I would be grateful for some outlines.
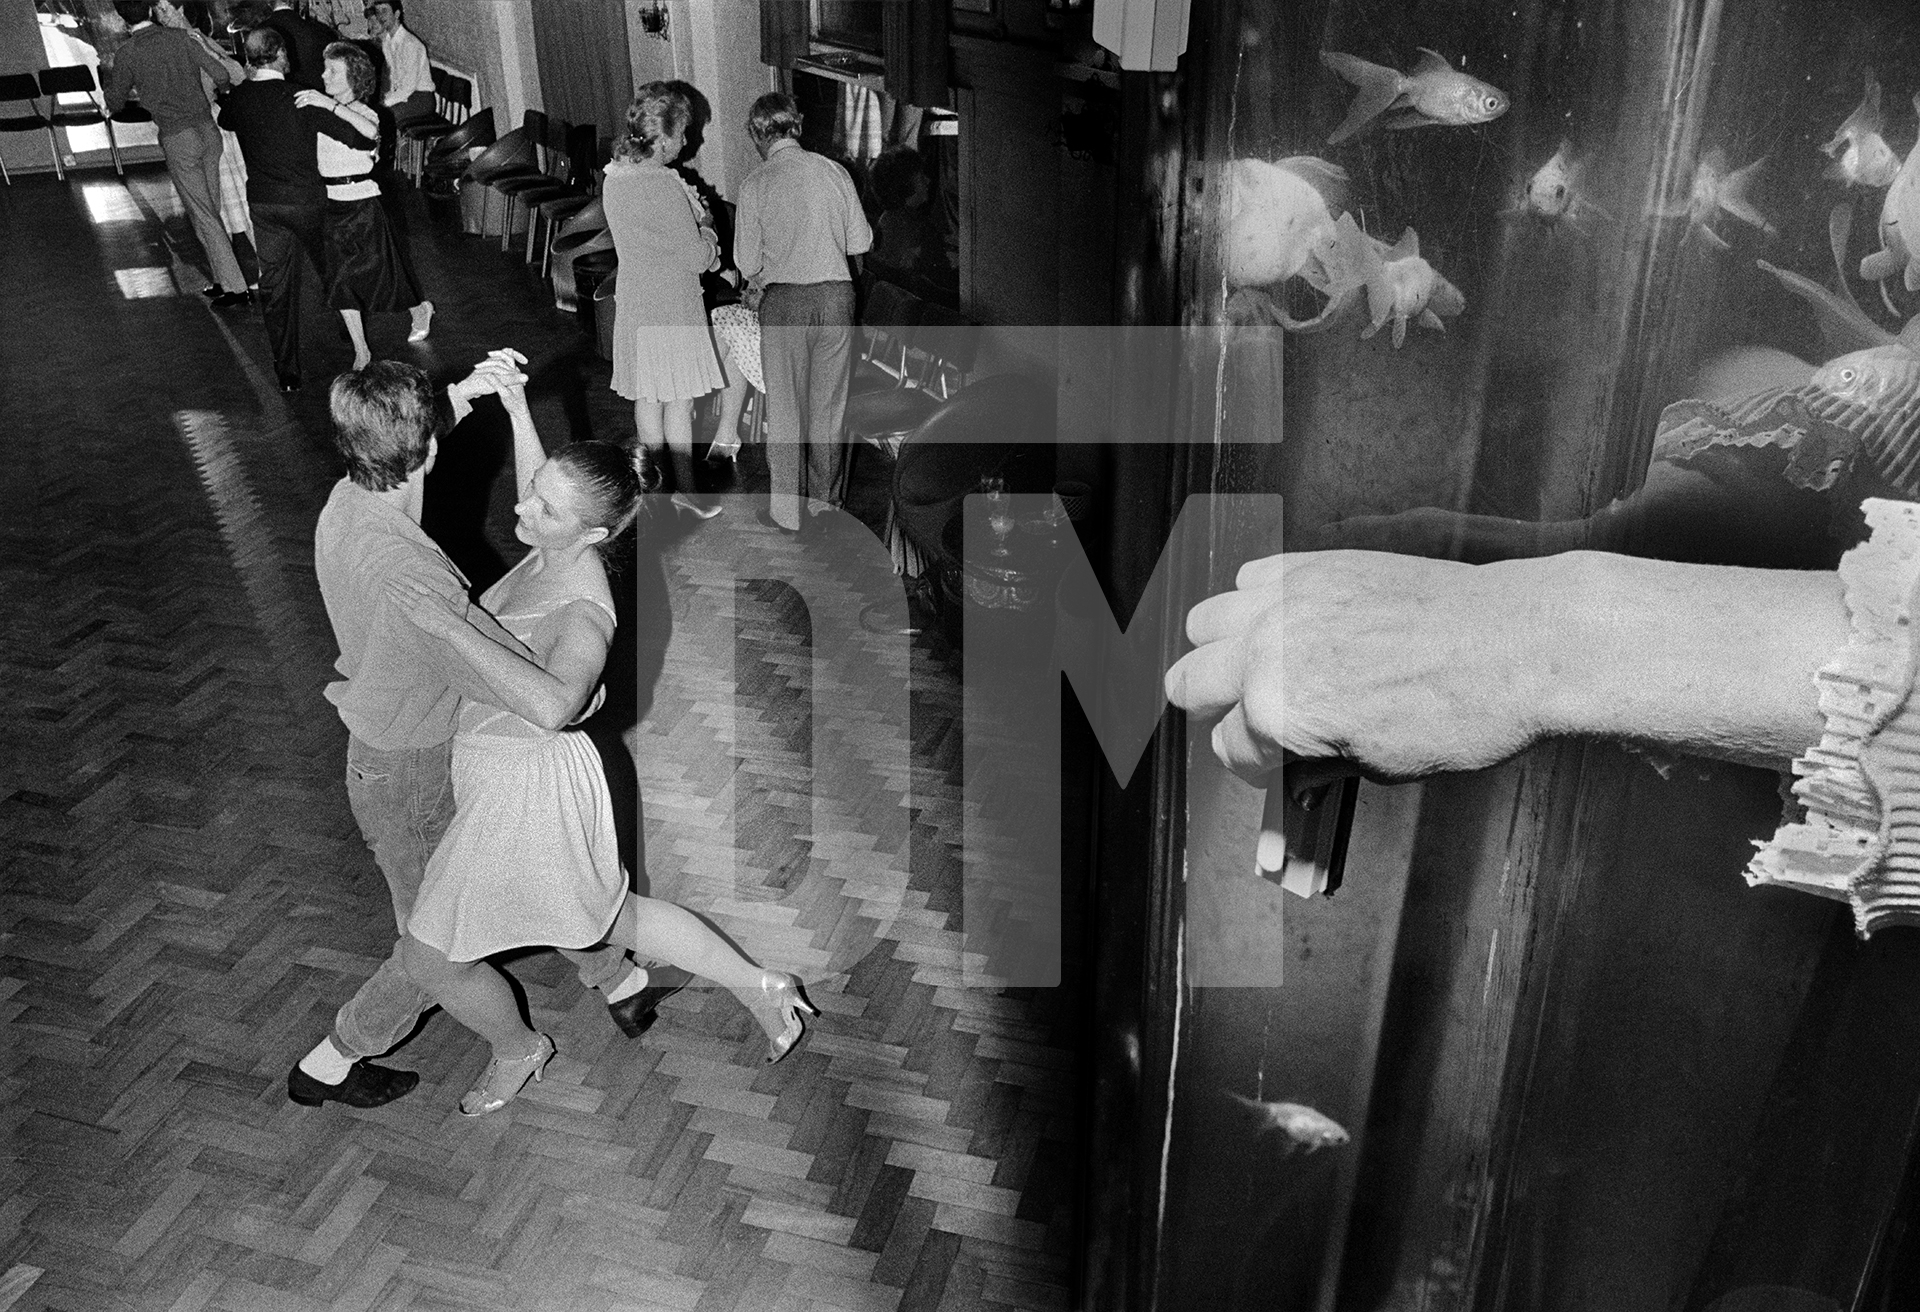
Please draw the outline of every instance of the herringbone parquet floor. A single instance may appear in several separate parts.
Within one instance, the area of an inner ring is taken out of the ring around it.
[[[0,862],[0,1310],[689,1309],[710,1312],[1063,1307],[1075,1224],[1074,1059],[1058,993],[964,988],[960,947],[958,687],[926,649],[864,633],[853,620],[871,587],[754,524],[747,510],[637,550],[604,741],[630,747],[650,888],[704,912],[762,960],[806,972],[823,1013],[800,1052],[767,1068],[753,1022],[725,993],[687,990],[643,1039],[627,1041],[552,953],[524,956],[509,967],[561,1051],[546,1080],[500,1116],[467,1123],[452,1108],[488,1055],[478,1038],[438,1015],[393,1059],[424,1077],[413,1096],[372,1112],[292,1106],[283,1074],[384,952],[393,930],[383,885],[356,833],[340,782],[345,732],[321,695],[334,651],[312,576],[310,527],[338,467],[326,445],[320,381],[347,361],[324,311],[308,314],[311,385],[288,406],[272,389],[257,312],[206,308],[164,174],[17,179],[0,204],[0,677]],[[415,359],[444,380],[497,343],[532,355],[546,437],[632,431],[580,329],[489,245],[456,236],[415,211],[418,259],[441,314],[425,347],[402,346],[403,321],[375,324],[375,351]],[[436,479],[433,527],[479,584],[512,557],[499,435],[480,424]]]

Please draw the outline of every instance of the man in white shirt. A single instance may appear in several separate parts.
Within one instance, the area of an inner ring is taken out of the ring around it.
[[[436,113],[435,92],[426,45],[403,24],[403,6],[395,0],[377,0],[365,10],[373,28],[379,35],[385,67],[383,103],[393,111],[397,124],[404,128],[410,121]]]
[[[849,260],[871,249],[872,234],[850,176],[840,165],[799,145],[803,118],[791,97],[769,92],[752,105],[746,128],[764,162],[741,185],[735,218],[734,256],[739,270],[760,293],[761,359],[769,421],[767,453],[772,488],[762,522],[791,533],[803,529],[803,516],[841,505],[845,495],[844,423],[854,346],[854,295]]]

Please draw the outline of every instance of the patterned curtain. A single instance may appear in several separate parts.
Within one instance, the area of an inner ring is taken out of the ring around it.
[[[626,110],[632,98],[633,86],[624,5],[615,0],[532,0],[536,53],[545,111],[551,118],[575,124],[594,124],[602,141],[616,140],[624,131]]]

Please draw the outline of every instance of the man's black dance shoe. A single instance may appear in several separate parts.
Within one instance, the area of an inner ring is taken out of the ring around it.
[[[663,982],[652,983],[629,997],[608,1004],[608,1013],[618,1028],[629,1038],[636,1038],[646,1032],[655,1021],[658,1006],[667,998],[684,988],[692,978],[690,973],[673,966],[649,967],[649,979]]]
[[[368,1108],[380,1106],[404,1096],[419,1084],[418,1072],[382,1067],[360,1059],[354,1062],[346,1078],[338,1084],[326,1084],[314,1078],[296,1066],[289,1071],[286,1090],[291,1101],[306,1106],[318,1106],[328,1101],[338,1101],[351,1107]]]

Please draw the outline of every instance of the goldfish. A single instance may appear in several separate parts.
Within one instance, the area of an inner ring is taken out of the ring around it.
[[[1317,252],[1325,247],[1334,232],[1334,209],[1342,205],[1347,175],[1341,168],[1311,156],[1294,156],[1274,162],[1257,159],[1239,159],[1228,163],[1225,179],[1226,268],[1228,284],[1236,287],[1265,286],[1305,274],[1310,282],[1317,280]]]
[[[1860,266],[1861,279],[1879,283],[1883,302],[1897,314],[1884,284],[1898,275],[1909,292],[1920,291],[1920,144],[1917,144],[1892,182],[1883,203],[1880,225],[1881,250],[1865,257]],[[1916,95],[1914,102],[1916,113],[1920,113],[1920,95]]]
[[[1724,151],[1715,148],[1697,162],[1687,198],[1657,208],[1656,214],[1662,217],[1685,217],[1689,219],[1689,235],[1696,232],[1720,250],[1731,250],[1731,245],[1709,225],[1709,221],[1721,210],[1769,234],[1776,231],[1772,224],[1756,209],[1746,195],[1746,190],[1756,173],[1766,161],[1764,157],[1738,170],[1728,171]]]
[[[1871,69],[1865,71],[1865,90],[1862,102],[1842,124],[1832,139],[1819,148],[1833,160],[1824,176],[1854,186],[1873,188],[1887,187],[1894,181],[1901,167],[1901,158],[1888,145],[1883,136],[1884,120],[1881,104],[1882,90]]]
[[[1330,145],[1343,141],[1389,109],[1405,110],[1386,123],[1389,128],[1401,129],[1432,125],[1470,125],[1488,122],[1505,113],[1511,103],[1507,95],[1494,86],[1454,69],[1440,53],[1421,47],[1422,57],[1413,73],[1407,75],[1344,53],[1322,52],[1322,64],[1358,89],[1344,121],[1328,140]]]
[[[1465,311],[1466,297],[1421,256],[1417,232],[1408,227],[1393,247],[1364,234],[1347,214],[1336,220],[1336,231],[1341,238],[1336,276],[1329,292],[1338,302],[1346,288],[1356,283],[1365,289],[1372,322],[1360,333],[1363,339],[1371,337],[1389,322],[1393,324],[1392,340],[1396,350],[1404,344],[1409,320],[1438,331],[1444,331],[1443,317],[1454,317]]]
[[[1548,224],[1566,224],[1577,229],[1589,218],[1611,219],[1611,215],[1603,208],[1589,199],[1583,189],[1584,162],[1575,158],[1571,143],[1563,140],[1553,156],[1535,172],[1522,188],[1513,212],[1525,213]]]
[[[1346,1145],[1350,1140],[1350,1134],[1335,1121],[1315,1109],[1299,1103],[1283,1101],[1261,1101],[1228,1091],[1230,1097],[1261,1116],[1263,1130],[1278,1130],[1284,1133],[1292,1146],[1302,1146],[1310,1153],[1322,1147]]]

